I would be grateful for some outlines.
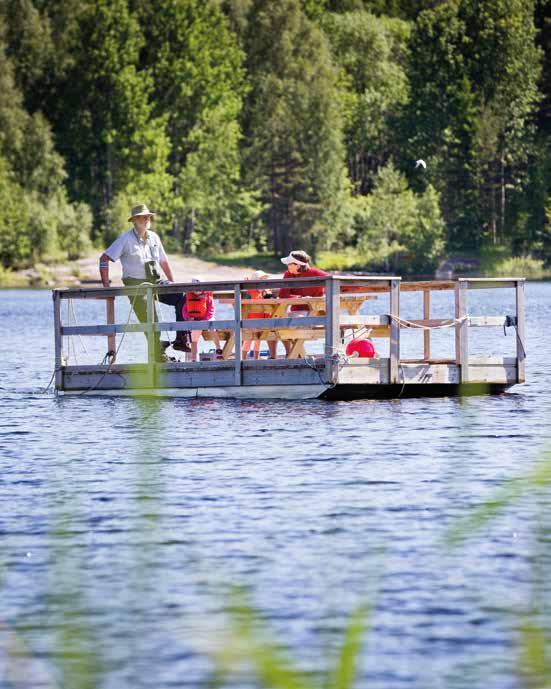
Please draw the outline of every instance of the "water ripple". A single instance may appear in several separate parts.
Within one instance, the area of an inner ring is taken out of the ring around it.
[[[517,688],[514,644],[518,615],[525,607],[532,578],[535,508],[529,499],[480,532],[462,548],[451,553],[442,545],[448,524],[465,515],[506,481],[527,472],[549,440],[551,345],[543,326],[551,312],[551,285],[532,284],[528,286],[528,341],[539,345],[527,363],[528,384],[507,395],[481,398],[335,402],[303,402],[182,399],[147,402],[124,398],[59,398],[43,392],[53,365],[50,293],[19,290],[4,291],[0,327],[5,356],[0,396],[4,413],[0,422],[0,537],[2,544],[0,631],[0,669],[8,647],[6,633],[22,641],[40,667],[36,677],[54,676],[64,630],[76,630],[75,645],[91,639],[103,667],[97,686],[102,688],[203,686],[211,668],[196,641],[203,636],[216,641],[230,585],[246,585],[277,637],[290,644],[307,670],[324,666],[328,648],[336,647],[349,612],[367,600],[372,608],[360,685],[376,689],[491,686],[500,689]],[[473,308],[501,308],[477,293]]]

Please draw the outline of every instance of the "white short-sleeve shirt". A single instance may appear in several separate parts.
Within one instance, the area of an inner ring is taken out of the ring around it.
[[[167,260],[160,238],[155,232],[149,230],[146,235],[145,240],[141,240],[135,229],[131,229],[117,238],[104,252],[108,257],[114,261],[120,260],[122,267],[122,278],[129,277],[142,280],[146,278],[145,267],[145,263],[152,260],[159,262]]]

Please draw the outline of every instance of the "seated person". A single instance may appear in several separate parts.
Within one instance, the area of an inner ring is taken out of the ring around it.
[[[197,291],[195,292],[187,292],[182,311],[183,320],[188,321],[209,321],[213,319],[215,311],[214,304],[213,295],[211,291]],[[197,361],[198,342],[201,337],[201,330],[191,330],[191,353],[186,355],[187,361]],[[215,330],[211,330],[212,336],[216,349],[217,358],[221,358],[222,352],[219,336]],[[203,280],[199,277],[193,277],[191,282],[199,284]]]
[[[323,277],[328,276],[328,273],[311,266],[311,258],[305,251],[291,251],[288,256],[281,258],[281,262],[287,266],[287,270],[282,277],[285,279],[315,277]],[[324,285],[312,287],[299,287],[281,288],[279,291],[279,298],[310,297],[318,297],[324,295]],[[291,311],[298,312],[309,311],[309,307],[306,305],[292,305]]]
[[[281,262],[287,266],[287,270],[282,277],[286,279],[313,277],[326,277],[328,273],[311,266],[311,257],[304,251],[299,250],[297,251],[291,251],[288,256],[281,258]],[[298,287],[294,286],[287,288],[281,288],[279,291],[279,298],[314,297],[324,296],[324,285],[311,287]],[[307,316],[310,310],[308,304],[300,305],[291,306],[290,311],[296,316]],[[287,356],[291,348],[291,343],[287,340],[283,341]]]
[[[252,345],[253,345],[254,359],[258,361],[261,344],[261,340],[256,339],[254,340],[245,340],[242,344],[242,359],[246,359]],[[273,298],[272,290],[268,289],[261,290],[252,288],[243,293],[243,299],[260,299]],[[263,308],[259,305],[257,310],[250,310],[245,318],[271,318],[271,314],[270,310],[264,311],[260,309]],[[260,270],[256,270],[250,278],[245,278],[259,280],[270,279],[270,275]],[[276,354],[277,342],[270,340],[267,342],[269,351],[269,358],[276,359]]]

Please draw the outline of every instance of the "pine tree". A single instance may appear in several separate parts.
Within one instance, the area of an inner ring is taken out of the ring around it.
[[[171,141],[170,170],[173,180],[173,195],[171,206],[174,234],[182,248],[187,252],[198,246],[205,248],[230,245],[240,233],[237,224],[250,222],[261,208],[241,182],[240,167],[240,150],[241,130],[238,119],[246,86],[243,64],[244,57],[222,11],[213,4],[195,0],[158,1],[140,5],[140,18],[146,40],[142,50],[142,63],[153,77],[156,111],[166,117]]]
[[[522,189],[533,138],[532,122],[538,98],[537,85],[540,55],[535,43],[532,0],[450,0],[434,9],[422,12],[417,19],[412,36],[409,74],[412,98],[408,111],[404,163],[408,165],[418,156],[430,161],[428,177],[442,193],[443,210],[447,222],[450,244],[458,246],[478,246],[485,242],[507,241],[516,219],[507,216],[508,197]]]
[[[408,98],[408,84],[404,69],[409,33],[409,25],[401,20],[375,16],[364,11],[339,14],[329,14],[324,20],[322,25],[329,38],[341,72],[340,81],[340,101],[343,114],[345,142],[347,153],[348,174],[357,193],[367,194],[372,186],[373,178],[379,167],[385,164],[397,146],[395,131],[395,119]]]
[[[60,89],[63,96],[63,111],[57,113],[56,126],[60,148],[68,162],[71,173],[69,187],[74,198],[90,203],[94,211],[97,226],[109,225],[109,211],[118,195],[138,197],[156,205],[168,192],[170,181],[166,171],[168,148],[164,118],[153,116],[151,100],[152,78],[138,70],[139,49],[143,41],[136,17],[129,10],[126,0],[95,0],[78,19],[78,47],[75,51],[74,60]]]
[[[252,85],[247,111],[247,170],[250,178],[260,185],[263,200],[267,207],[266,216],[272,247],[277,254],[302,246],[312,251],[330,244],[342,229],[347,187],[343,161],[344,156],[337,93],[337,74],[326,38],[320,29],[305,17],[298,0],[284,0],[274,3],[264,0],[257,0],[253,7],[254,26],[250,26],[247,40],[248,62]]]

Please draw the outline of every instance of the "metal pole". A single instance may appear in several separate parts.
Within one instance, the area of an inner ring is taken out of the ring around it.
[[[326,380],[329,384],[334,385],[338,382],[338,363],[336,363],[336,356],[338,353],[340,342],[340,280],[334,277],[330,277],[325,280],[326,288],[326,317],[325,340],[325,362]]]
[[[148,376],[149,386],[153,388],[155,380],[155,362],[156,358],[155,345],[155,330],[154,332],[155,315],[153,295],[152,287],[147,287],[147,329],[146,333],[148,352]]]
[[[54,291],[53,294],[54,316],[54,336],[55,340],[54,344],[55,348],[55,387],[58,391],[63,389],[62,351],[62,340],[61,329],[62,325],[61,318],[61,299],[58,291]]]
[[[423,290],[423,316],[424,320],[430,320],[431,304],[431,294],[430,290]],[[431,335],[430,330],[425,330],[423,334],[424,344],[424,361],[427,362],[430,360],[431,350]]]
[[[108,297],[106,300],[106,324],[115,324],[115,301],[114,297]],[[115,353],[110,358],[110,362],[112,365],[115,361],[116,357],[116,336],[113,334],[107,336],[108,351]]]
[[[523,279],[516,282],[516,311],[517,325],[516,329],[517,337],[516,345],[517,359],[517,382],[521,383],[525,382],[525,363],[526,353],[524,349],[525,337],[525,290],[524,292],[525,283]]]
[[[242,341],[241,318],[241,286],[239,284],[234,287],[234,328],[235,350],[235,386],[242,386]]]
[[[390,280],[390,313],[391,317],[390,328],[390,348],[389,371],[389,383],[394,384],[399,382],[400,346],[400,325],[395,318],[399,318],[400,312],[400,280]]]
[[[468,330],[468,321],[466,318],[460,322],[456,324],[455,328],[456,362],[459,368],[459,381],[462,383],[468,382],[469,378],[468,361],[469,361]],[[467,314],[468,290],[468,281],[464,280],[459,280],[455,286],[455,315],[456,319],[463,319]]]

